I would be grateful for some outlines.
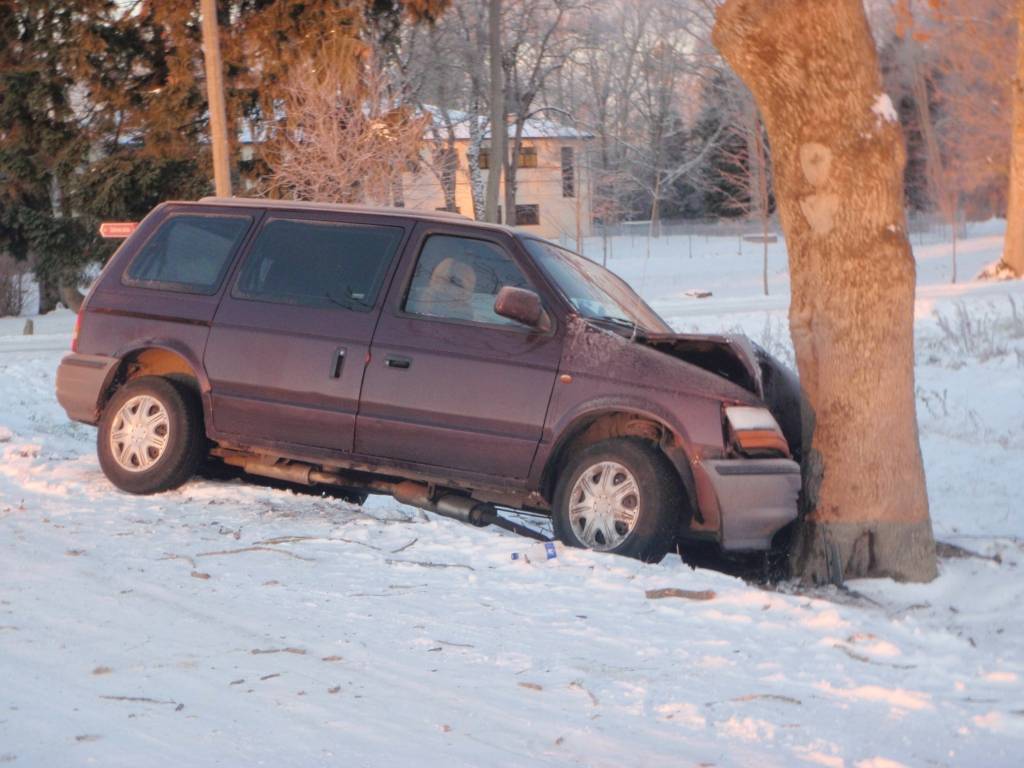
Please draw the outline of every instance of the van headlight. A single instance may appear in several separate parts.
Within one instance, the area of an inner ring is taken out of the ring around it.
[[[750,457],[790,457],[790,450],[788,444],[775,418],[766,408],[745,406],[728,406],[723,409],[728,443],[738,453]]]

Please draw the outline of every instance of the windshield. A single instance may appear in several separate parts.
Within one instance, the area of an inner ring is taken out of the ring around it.
[[[646,331],[670,333],[671,328],[620,278],[601,266],[579,255],[548,242],[531,238],[523,238],[524,244],[535,260],[561,291],[579,314],[586,318],[637,325]]]

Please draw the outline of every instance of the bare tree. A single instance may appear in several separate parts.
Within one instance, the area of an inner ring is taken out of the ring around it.
[[[504,53],[502,41],[502,0],[488,0],[488,43],[490,75],[490,119],[491,129],[490,158],[486,192],[486,217],[488,221],[497,222],[501,219],[498,214],[500,182],[503,170],[506,163],[506,111],[503,57]],[[514,221],[512,211],[506,209],[506,221]],[[510,181],[506,173],[506,185]]]
[[[402,174],[418,162],[428,120],[401,103],[399,87],[371,58],[354,71],[350,64],[352,53],[329,46],[292,70],[279,118],[270,126],[267,158],[271,173],[263,182],[266,191],[275,196],[341,202],[370,202],[384,205],[393,201],[401,187]],[[344,46],[350,43],[343,39],[337,44]]]
[[[576,41],[574,30],[568,28],[566,21],[572,13],[580,8],[576,0],[534,0],[509,7],[503,19],[502,42],[503,114],[510,113],[508,124],[511,134],[509,147],[499,155],[503,160],[505,180],[505,222],[512,225],[516,223],[515,217],[517,174],[526,123],[533,113],[535,100],[542,92],[554,73],[564,66]],[[495,128],[497,117],[492,104],[492,145],[498,132]],[[491,164],[492,174],[496,164],[493,159]]]
[[[790,326],[807,407],[816,424],[804,450],[804,515],[797,539],[795,571],[807,581],[824,582],[859,576],[889,576],[903,580],[927,581],[936,576],[936,559],[916,423],[913,358],[913,314],[915,267],[906,231],[902,176],[906,153],[893,106],[882,90],[876,51],[861,0],[727,0],[719,9],[712,39],[751,90],[759,106],[773,147],[775,191],[788,248],[792,281]]]
[[[1013,49],[1011,0],[892,0],[890,8],[896,41],[899,77],[889,79],[913,104],[912,114],[907,116],[909,126],[920,134],[929,198],[950,228],[953,240],[951,278],[957,280],[957,241],[963,219],[973,216],[990,216],[1003,208],[1009,163],[1009,123]]]

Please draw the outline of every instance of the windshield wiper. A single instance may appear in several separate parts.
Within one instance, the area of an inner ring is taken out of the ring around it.
[[[631,340],[635,339],[640,330],[639,324],[635,321],[620,317],[608,315],[598,315],[594,316],[584,316],[589,320],[613,324],[619,327],[628,328],[631,332]]]

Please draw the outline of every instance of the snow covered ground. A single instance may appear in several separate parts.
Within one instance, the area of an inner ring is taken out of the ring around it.
[[[0,319],[0,764],[35,766],[316,766],[682,766],[1020,766],[1024,760],[1024,508],[1024,284],[949,283],[949,245],[919,245],[918,354],[919,413],[934,525],[939,538],[976,554],[941,559],[939,580],[924,586],[865,580],[850,583],[854,592],[770,590],[669,558],[657,567],[573,550],[548,563],[510,560],[527,542],[499,532],[472,529],[377,498],[364,507],[232,481],[197,480],[176,492],[141,499],[116,492],[101,476],[93,449],[94,429],[69,423],[53,396],[55,366],[68,345],[73,317],[66,311],[35,319],[36,336],[20,336],[24,320]],[[717,240],[674,238],[647,244],[622,239],[608,264],[631,280],[678,329],[744,330],[781,354],[789,354],[786,315],[788,282],[782,244],[771,247],[770,296],[760,295],[760,246]],[[1002,239],[997,225],[974,231],[959,247],[961,275],[972,275],[998,255]],[[648,589],[713,590],[711,599],[650,598]],[[709,299],[686,298],[694,287],[713,291]]]

